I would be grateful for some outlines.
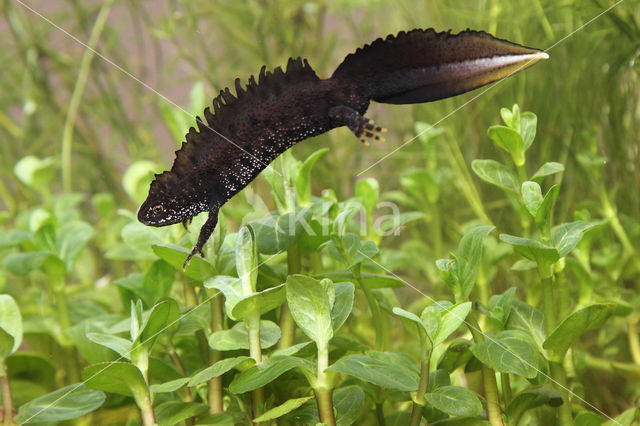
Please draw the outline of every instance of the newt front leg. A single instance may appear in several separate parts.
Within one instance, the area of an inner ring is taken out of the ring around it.
[[[215,228],[217,224],[218,220],[218,212],[219,208],[215,207],[210,210],[208,218],[201,228],[197,243],[188,256],[183,265],[183,271],[185,270],[191,259],[194,255],[198,253],[204,258],[206,258],[202,250],[204,245],[211,235]]]

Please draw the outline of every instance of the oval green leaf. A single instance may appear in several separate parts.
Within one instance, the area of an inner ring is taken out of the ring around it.
[[[457,386],[443,386],[437,388],[432,392],[425,394],[426,400],[434,407],[448,414],[455,416],[477,416],[481,414],[483,410],[482,404],[475,393],[465,388]]]
[[[569,348],[582,333],[598,328],[616,309],[616,305],[612,303],[600,303],[588,306],[578,310],[567,317],[562,321],[545,341],[543,347],[546,349],[549,360],[557,362],[561,362]]]
[[[19,424],[30,423],[58,422],[77,418],[87,414],[99,408],[103,403],[106,398],[105,393],[99,390],[92,389],[86,386],[82,383],[77,383],[62,388],[55,391],[32,400],[20,407],[14,421]]]

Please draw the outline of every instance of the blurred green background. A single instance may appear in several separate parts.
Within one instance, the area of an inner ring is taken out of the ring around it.
[[[159,171],[169,168],[181,139],[173,135],[163,119],[163,110],[173,107],[153,90],[188,110],[190,87],[202,83],[208,100],[238,77],[245,80],[265,63],[270,68],[286,63],[289,56],[305,56],[320,76],[328,77],[345,55],[377,37],[416,27],[461,30],[470,27],[530,46],[549,50],[551,59],[499,84],[441,122],[449,141],[458,145],[467,159],[499,154],[487,141],[485,130],[488,124],[497,124],[497,109],[518,102],[522,109],[537,113],[540,125],[534,156],[567,163],[563,191],[578,205],[595,186],[578,165],[575,153],[583,151],[586,144],[608,160],[603,174],[614,190],[619,210],[630,217],[640,216],[638,154],[638,56],[640,52],[639,1],[626,0],[582,29],[578,29],[615,2],[602,0],[558,1],[351,1],[324,2],[282,1],[215,1],[163,2],[120,1],[109,3],[105,24],[95,43],[96,49],[118,67],[96,56],[90,61],[85,90],[80,89],[78,109],[72,124],[71,171],[71,189],[88,195],[103,191],[115,194],[119,202],[134,210],[136,206],[124,194],[120,183],[123,171],[136,160],[154,160]],[[52,183],[54,190],[61,189],[61,149],[67,112],[81,69],[85,47],[16,2],[2,0],[0,104],[0,207],[14,214],[32,203],[35,193],[16,180],[13,169],[18,160],[27,155],[51,159],[53,166]],[[415,135],[414,122],[435,123],[477,95],[478,91],[448,100],[416,106],[373,105],[369,115],[391,130],[387,142],[364,149],[341,129],[294,148],[305,155],[321,145],[332,149],[318,167],[322,181],[340,195],[348,195],[358,172]],[[31,2],[27,4],[82,42],[89,41],[102,2]],[[400,172],[423,161],[419,142],[410,144],[365,174],[380,179],[385,190],[395,188]],[[446,200],[449,209],[456,209],[459,199]],[[195,122],[185,115],[185,126]],[[146,83],[140,84],[123,70]]]

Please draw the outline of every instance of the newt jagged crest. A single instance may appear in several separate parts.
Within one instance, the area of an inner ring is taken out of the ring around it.
[[[271,72],[262,67],[257,80],[252,76],[245,87],[236,78],[235,97],[227,87],[212,101],[213,113],[208,106],[204,111],[204,120],[196,117],[197,129],[191,127],[170,171],[155,176],[148,197],[139,210],[138,219],[146,225],[163,226],[182,222],[185,226],[192,217],[203,211],[209,211],[208,219],[201,229],[197,243],[185,262],[185,266],[194,254],[199,253],[215,228],[220,207],[248,184],[279,155],[298,142],[340,126],[347,126],[364,143],[381,138],[378,133],[385,131],[363,115],[372,101],[393,104],[423,103],[457,95],[506,77],[548,57],[544,52],[496,38],[487,33],[469,30],[456,34],[417,29],[378,39],[348,55],[329,79],[320,79],[306,61],[300,58],[289,60],[285,72],[279,66]]]

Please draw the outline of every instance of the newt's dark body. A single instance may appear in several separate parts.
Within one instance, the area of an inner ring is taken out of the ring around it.
[[[157,175],[151,185],[149,195],[138,213],[139,220],[146,225],[162,226],[186,221],[200,212],[209,211],[209,218],[201,230],[198,242],[187,260],[202,248],[216,226],[218,209],[257,176],[272,160],[298,142],[346,124],[364,143],[366,138],[378,139],[376,132],[383,131],[364,116],[371,100],[384,103],[401,104],[433,101],[465,92],[510,75],[547,56],[543,52],[498,39],[486,33],[467,30],[459,34],[437,33],[430,29],[412,31],[377,40],[348,56],[329,79],[319,79],[305,59],[290,59],[285,72],[279,67],[272,72],[261,70],[257,82],[251,77],[245,89],[236,78],[236,97],[226,88],[213,101],[213,111],[205,108],[203,120],[197,118],[198,129],[190,129],[170,171]]]

